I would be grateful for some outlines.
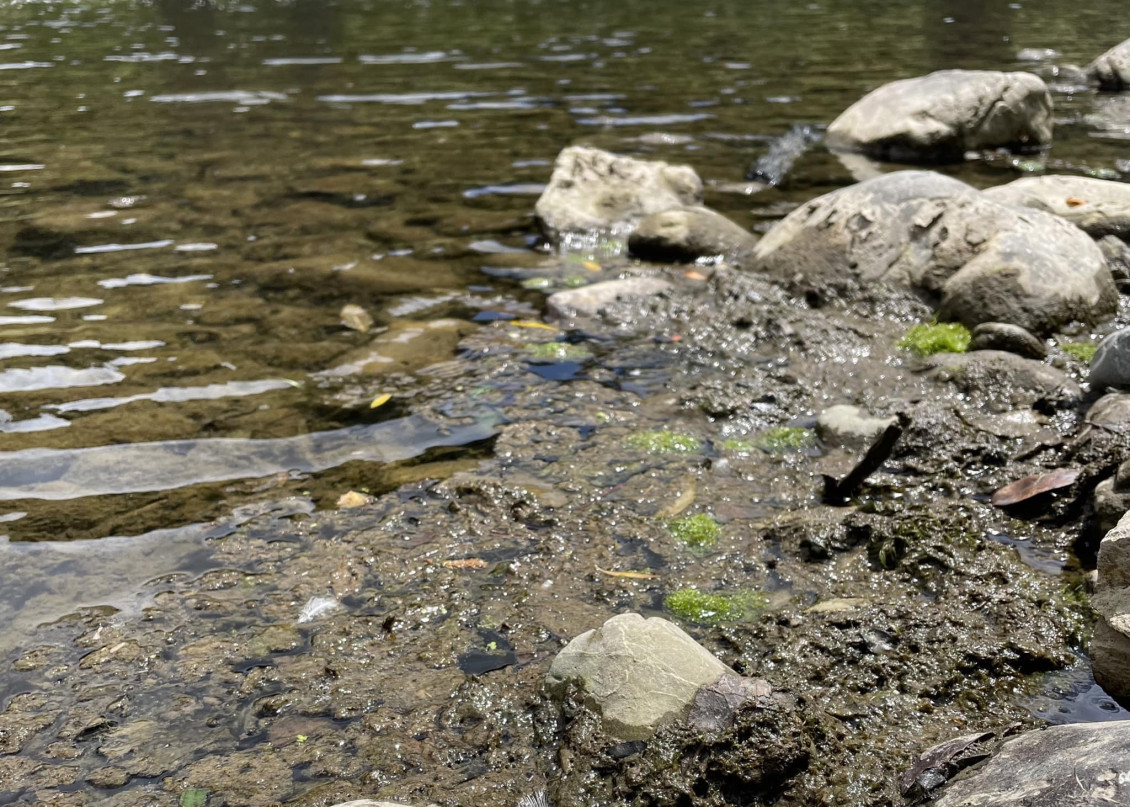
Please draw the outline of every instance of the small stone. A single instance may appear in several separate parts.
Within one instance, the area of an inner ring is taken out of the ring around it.
[[[630,236],[628,243],[632,254],[645,260],[662,262],[689,263],[701,258],[719,256],[735,261],[751,252],[756,243],[756,238],[736,223],[716,212],[704,207],[684,207],[653,214],[643,219]]]
[[[546,302],[549,315],[554,318],[561,319],[579,316],[595,317],[606,307],[616,302],[657,296],[672,288],[672,284],[660,278],[648,277],[633,277],[624,279],[605,281],[574,289],[560,291],[550,295]]]
[[[96,787],[108,789],[112,789],[122,787],[130,781],[130,774],[124,769],[114,766],[107,766],[91,773],[86,779],[87,782]]]
[[[817,431],[822,441],[827,444],[855,448],[869,446],[890,426],[898,422],[896,417],[874,417],[859,407],[841,404],[830,407],[822,412],[817,418]]]
[[[646,619],[639,614],[629,613],[612,617],[602,627],[577,636],[558,654],[546,676],[546,688],[555,697],[563,697],[571,685],[578,686],[584,696],[586,705],[601,715],[604,729],[610,734],[624,741],[648,740],[659,726],[685,716],[691,708],[700,686],[714,684],[724,675],[736,674],[674,624],[657,617]]]
[[[348,509],[361,507],[371,503],[373,500],[371,496],[352,490],[341,495],[337,501],[337,506],[342,509]]]
[[[1046,358],[1048,352],[1046,344],[1022,327],[1007,323],[988,322],[977,324],[973,330],[969,350],[973,351],[984,350],[997,350],[1010,352],[1027,358],[1040,360]]]
[[[1099,346],[1091,362],[1089,382],[1097,388],[1108,387],[1130,387],[1130,328],[1123,328],[1107,336]]]
[[[365,333],[372,327],[374,321],[371,315],[361,306],[354,304],[347,304],[340,310],[340,317],[343,325],[350,329]]]

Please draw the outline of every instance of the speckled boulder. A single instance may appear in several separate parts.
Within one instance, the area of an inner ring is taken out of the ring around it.
[[[825,140],[832,150],[861,152],[880,159],[907,162],[960,160],[966,151],[1002,147],[1033,147],[1052,142],[1052,101],[1045,83],[1034,74],[1014,72],[947,70],[885,84],[852,105],[829,126]]]
[[[1086,69],[1087,76],[1091,80],[1097,82],[1103,90],[1120,91],[1130,88],[1130,38],[1113,47],[1094,60]]]
[[[1101,322],[1114,314],[1119,296],[1101,251],[1084,232],[1053,215],[999,203],[960,181],[929,171],[906,171],[887,174],[816,198],[791,212],[760,240],[752,256],[752,267],[788,281],[795,289],[844,296],[872,294],[884,287],[908,289],[937,306],[940,318],[960,321],[971,328],[982,322],[1008,322],[1043,336],[1072,321]]]
[[[987,189],[984,193],[995,201],[1044,211],[1066,219],[1095,239],[1110,235],[1125,239],[1130,238],[1130,184],[1086,177],[1054,175],[1022,178],[1008,184]]]
[[[638,221],[651,214],[678,207],[701,205],[702,199],[702,181],[689,166],[675,166],[659,161],[644,161],[588,147],[570,147],[563,150],[557,158],[550,181],[536,203],[535,212],[544,235],[552,244],[559,245],[573,235],[582,238],[608,234],[625,236]]]

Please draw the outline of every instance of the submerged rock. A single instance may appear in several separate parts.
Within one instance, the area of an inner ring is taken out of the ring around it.
[[[1130,802],[1130,783],[1126,782],[1126,752],[1130,744],[1130,722],[1112,721],[1054,726],[1026,733],[1004,741],[999,750],[987,761],[957,777],[930,804],[934,807],[971,807],[983,805],[998,807],[1053,807],[1125,804]]]
[[[1008,184],[987,189],[983,192],[994,201],[1045,211],[1064,218],[1094,238],[1113,235],[1123,239],[1130,239],[1130,184],[1114,181],[1078,176],[1053,175],[1021,178]]]
[[[1123,328],[1107,336],[1099,346],[1091,362],[1089,380],[1096,388],[1109,387],[1123,387],[1130,386],[1130,328]]]
[[[1092,604],[1098,616],[1096,621],[1090,649],[1095,679],[1111,696],[1125,703],[1130,703],[1130,513],[1124,513],[1114,528],[1107,532],[1100,544],[1098,556],[1096,592]]]
[[[793,211],[762,238],[753,253],[754,266],[818,296],[861,296],[886,286],[912,290],[938,305],[939,318],[957,320],[970,327],[983,322],[1005,322],[1044,335],[1073,320],[1096,322],[1110,317],[1116,311],[1118,294],[1101,251],[1087,235],[1053,215],[998,203],[960,181],[928,171],[903,171],[882,176],[819,197]]]
[[[604,730],[626,741],[647,740],[660,725],[687,716],[700,686],[714,684],[722,676],[734,672],[674,624],[658,617],[646,619],[639,614],[629,613],[612,617],[600,628],[586,632],[575,638],[558,654],[546,676],[547,690],[556,697],[562,697],[570,684],[578,686],[588,707],[600,714]]]
[[[995,350],[1011,352],[1023,357],[1037,360],[1046,358],[1048,352],[1046,344],[1022,327],[1006,323],[987,322],[977,325],[973,330],[969,350],[973,351],[984,350]]]
[[[642,218],[671,208],[700,205],[702,201],[702,181],[689,166],[675,166],[659,161],[644,161],[586,147],[568,147],[558,155],[550,181],[536,203],[535,212],[545,237],[557,246],[570,234],[590,236],[596,233],[625,233]]]
[[[1089,79],[1098,83],[1101,89],[1115,91],[1120,91],[1130,88],[1130,40],[1126,40],[1115,46],[1098,57],[1086,67],[1086,74]]]
[[[547,309],[551,317],[562,319],[579,316],[595,317],[608,305],[621,301],[655,296],[670,290],[672,286],[671,282],[655,277],[633,277],[596,283],[578,288],[556,292],[547,298]]]
[[[870,445],[890,426],[898,422],[896,417],[874,417],[859,407],[840,404],[825,409],[817,418],[817,431],[822,441],[827,444],[856,448]]]
[[[629,238],[629,248],[634,255],[643,259],[661,262],[692,262],[702,257],[720,256],[738,261],[756,246],[756,238],[737,224],[716,212],[704,207],[680,207],[649,215],[641,221]]]
[[[984,71],[948,70],[885,84],[852,105],[829,126],[825,140],[832,150],[863,152],[880,159],[896,161],[959,161],[966,151],[1002,147],[1033,147],[1049,143],[1052,138],[1052,101],[1045,83],[1032,73]]]

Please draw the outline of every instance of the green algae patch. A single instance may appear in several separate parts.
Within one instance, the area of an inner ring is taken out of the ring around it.
[[[1060,345],[1060,348],[1067,354],[1076,360],[1084,364],[1090,364],[1098,348],[1096,344],[1088,342],[1068,342]]]
[[[692,549],[707,549],[716,544],[721,534],[721,529],[716,521],[708,515],[698,514],[686,517],[669,519],[666,524],[668,531],[676,541]]]
[[[698,439],[691,435],[674,432],[666,429],[636,432],[626,437],[625,442],[630,446],[655,454],[691,453],[699,450],[701,445]]]
[[[764,610],[768,602],[764,594],[751,590],[743,590],[727,593],[710,594],[693,588],[685,588],[671,593],[664,599],[667,609],[683,620],[700,624],[713,625],[729,622],[748,621]]]
[[[967,350],[971,340],[970,330],[960,323],[930,323],[914,325],[898,343],[898,347],[910,350],[923,357],[945,352],[952,353],[963,353]]]
[[[526,344],[525,349],[528,358],[532,361],[548,363],[566,361],[581,362],[592,358],[592,352],[585,347],[564,342],[536,342]]]
[[[770,429],[760,434],[753,444],[758,448],[768,453],[782,453],[807,449],[816,446],[816,436],[814,430],[800,427],[781,426]]]

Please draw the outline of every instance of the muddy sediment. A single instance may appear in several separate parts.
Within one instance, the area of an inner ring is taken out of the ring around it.
[[[953,384],[896,345],[904,332],[929,311],[915,300],[888,298],[813,308],[770,283],[722,266],[707,281],[673,268],[653,267],[676,285],[664,297],[613,306],[602,319],[557,331],[497,322],[463,339],[456,360],[459,385],[437,376],[412,403],[413,412],[454,427],[491,412],[500,420],[490,458],[461,464],[426,456],[408,483],[357,508],[313,511],[301,502],[201,538],[210,572],[167,575],[144,585],[145,606],[133,612],[86,608],[42,628],[9,656],[0,733],[0,803],[177,805],[187,793],[223,805],[327,805],[362,795],[445,805],[507,805],[540,788],[602,804],[659,803],[668,795],[658,763],[697,741],[672,729],[643,750],[626,749],[546,708],[540,678],[565,642],[617,613],[636,611],[674,618],[740,674],[766,679],[781,696],[779,721],[751,715],[733,731],[766,744],[764,803],[899,805],[898,776],[925,748],[960,734],[1036,723],[1024,704],[1040,691],[1043,674],[1079,667],[1090,619],[1075,544],[1087,540],[1087,493],[1122,455],[1122,437],[1100,429],[1086,436],[1080,406],[1072,402],[1009,403],[1008,390]],[[883,467],[845,507],[822,504],[822,475],[851,463],[848,452],[795,436],[825,407],[845,401],[880,415],[904,415],[908,428]],[[988,495],[1009,481],[1068,463],[1082,468],[1078,483],[1015,514],[991,506]],[[757,607],[725,620],[670,612],[666,597],[689,588],[720,595],[757,591]],[[706,514],[720,526],[707,542],[681,543],[671,519]],[[598,786],[562,769],[561,749],[606,762]],[[328,612],[299,621],[311,598],[333,598]],[[743,764],[738,742],[733,756],[698,761],[705,767]],[[702,803],[730,801],[723,777]],[[1059,357],[1077,377],[1083,366]],[[531,347],[558,341],[569,350]]]

